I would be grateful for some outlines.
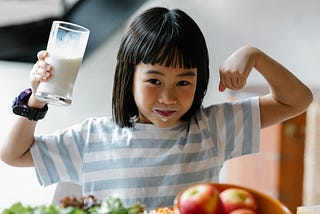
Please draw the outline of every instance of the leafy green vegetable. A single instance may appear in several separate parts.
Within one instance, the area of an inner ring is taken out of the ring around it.
[[[51,205],[47,206],[43,205],[34,207],[29,206],[25,206],[20,203],[15,203],[17,204],[13,204],[10,208],[5,209],[2,213],[3,214],[84,214],[88,213],[78,208],[74,207],[60,208],[59,206]]]
[[[144,210],[145,209],[141,206],[137,204],[134,205],[128,208],[124,208],[123,204],[119,198],[118,198],[109,197],[102,201],[100,208],[99,207],[96,213],[99,214],[138,214],[143,212]]]
[[[102,204],[92,206],[88,210],[84,210],[78,207],[70,206],[65,207],[61,207],[56,205],[52,205],[46,206],[44,205],[32,207],[30,206],[25,206],[21,203],[16,203],[11,206],[3,211],[2,214],[139,214],[144,212],[144,208],[138,204],[134,204],[133,206],[126,208],[123,204],[119,198],[109,197],[100,202]]]
[[[6,209],[1,213],[3,214],[23,214],[32,213],[33,209],[29,206],[24,206],[20,203],[15,203],[17,204],[13,204],[10,208]]]

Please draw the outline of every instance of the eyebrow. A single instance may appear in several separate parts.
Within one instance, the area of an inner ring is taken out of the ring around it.
[[[195,72],[191,71],[185,71],[187,72],[183,72],[177,75],[177,77],[192,76],[196,76]],[[145,73],[148,74],[155,74],[163,76],[165,75],[161,72],[156,70],[149,70]]]

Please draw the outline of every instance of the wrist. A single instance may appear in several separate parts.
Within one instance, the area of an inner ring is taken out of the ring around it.
[[[46,114],[48,109],[48,105],[35,99],[34,95],[31,101],[30,99],[33,94],[31,89],[26,89],[17,96],[14,100],[12,107],[13,113],[27,118],[30,120],[36,121],[44,118]],[[30,105],[32,106],[29,106],[29,100],[30,101]]]
[[[38,108],[41,109],[45,107],[46,103],[43,102],[39,100],[35,97],[35,93],[32,93],[27,103],[28,107],[34,108]]]
[[[252,46],[245,46],[244,48],[246,49],[249,56],[249,59],[253,68],[258,68],[259,66],[259,61],[260,61],[259,59],[262,52],[257,48]]]

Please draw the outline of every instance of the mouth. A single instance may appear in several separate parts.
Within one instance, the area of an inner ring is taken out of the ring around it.
[[[166,121],[170,119],[177,111],[178,110],[172,109],[154,109],[154,111],[159,118],[163,121]]]

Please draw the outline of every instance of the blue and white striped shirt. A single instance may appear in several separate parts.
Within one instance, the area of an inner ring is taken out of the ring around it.
[[[101,199],[111,195],[118,197],[127,205],[131,205],[135,202],[145,205],[149,209],[165,206],[172,206],[174,198],[181,189],[197,182],[218,182],[220,169],[225,161],[231,158],[259,151],[260,133],[260,123],[259,102],[257,97],[239,101],[214,105],[200,110],[196,117],[187,122],[180,122],[172,128],[160,128],[153,125],[136,123],[133,128],[120,128],[114,124],[111,117],[90,118],[82,123],[49,135],[37,136],[36,141],[31,150],[40,184],[49,185],[60,181],[75,182],[81,184],[83,188],[83,195],[92,194]]]

